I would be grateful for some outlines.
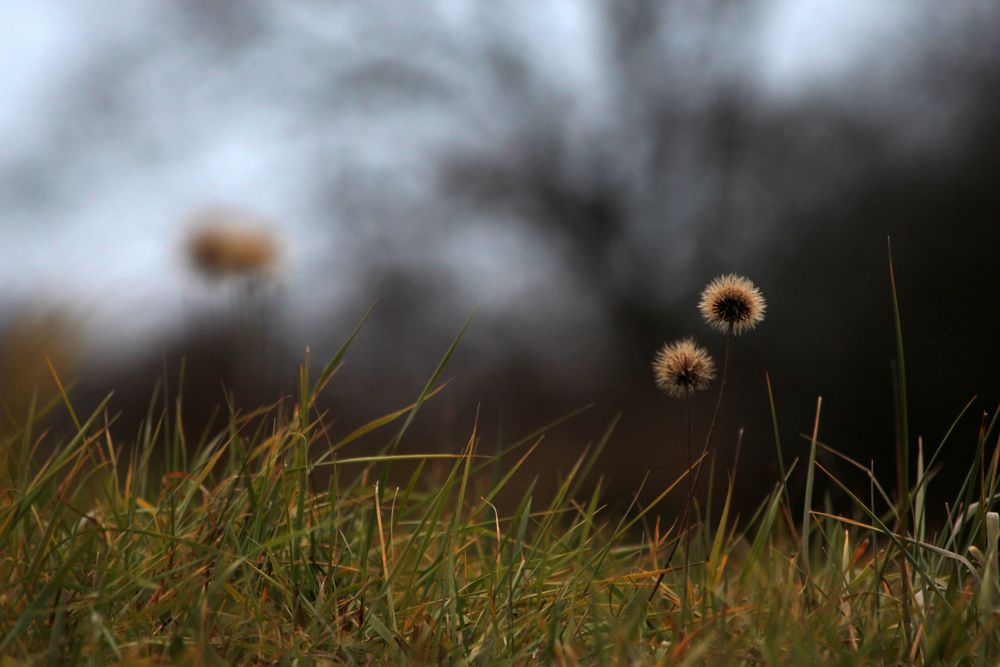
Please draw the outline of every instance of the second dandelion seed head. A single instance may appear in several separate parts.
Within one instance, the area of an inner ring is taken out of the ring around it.
[[[733,274],[727,274],[714,279],[703,290],[698,307],[705,320],[713,327],[725,333],[739,334],[754,328],[763,318],[766,307],[766,303],[760,291],[754,283],[747,278]]]
[[[695,343],[693,339],[689,338],[673,343],[664,345],[656,355],[653,364],[654,377],[658,386],[672,397],[685,398],[697,391],[706,389],[715,375],[715,363],[706,350]]]

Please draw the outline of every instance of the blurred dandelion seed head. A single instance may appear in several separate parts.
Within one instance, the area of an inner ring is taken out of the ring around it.
[[[763,320],[766,307],[766,302],[758,287],[748,278],[734,274],[727,274],[713,279],[703,290],[698,307],[705,320],[713,327],[725,333],[741,334],[752,329]]]
[[[715,376],[715,364],[710,354],[690,337],[670,344],[665,344],[657,353],[653,362],[654,375],[657,386],[672,397],[685,398],[697,391],[706,389]]]
[[[201,211],[191,218],[192,230],[186,243],[186,253],[191,266],[206,276],[217,279],[229,276],[261,276],[274,269],[280,253],[279,244],[271,233],[266,230],[262,219],[252,214],[236,210],[221,208],[212,208]]]

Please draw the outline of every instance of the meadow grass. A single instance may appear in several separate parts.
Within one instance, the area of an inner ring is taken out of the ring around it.
[[[110,436],[108,400],[88,415],[78,416],[67,393],[47,405],[33,406],[22,427],[2,438],[0,468],[0,665],[88,663],[157,664],[784,664],[995,664],[1000,659],[998,469],[997,416],[983,420],[968,473],[939,530],[927,527],[927,487],[954,425],[926,457],[921,441],[913,465],[903,460],[894,493],[885,489],[868,466],[847,460],[867,475],[864,489],[848,488],[817,461],[822,401],[818,401],[808,460],[783,463],[773,398],[771,402],[782,479],[749,516],[735,520],[732,476],[723,481],[725,501],[715,509],[694,504],[692,521],[661,522],[657,513],[663,499],[685,491],[688,476],[708,464],[703,453],[682,476],[661,489],[644,489],[625,510],[613,513],[604,505],[595,463],[612,436],[614,424],[565,471],[555,492],[541,501],[531,485],[502,511],[497,496],[520,474],[549,426],[485,455],[474,426],[461,453],[399,454],[399,444],[425,401],[433,397],[458,338],[445,354],[414,403],[333,440],[316,400],[342,361],[357,330],[314,381],[303,363],[295,400],[242,415],[230,408],[227,427],[188,443],[180,407],[150,411],[136,443],[120,444]],[[813,498],[817,474],[852,501],[854,510],[841,516]],[[74,425],[71,436],[53,445],[44,425],[53,410],[67,410]],[[385,443],[376,455],[354,455],[351,448],[373,440]],[[806,478],[804,498],[788,492],[795,475]],[[897,308],[900,375],[905,370]]]

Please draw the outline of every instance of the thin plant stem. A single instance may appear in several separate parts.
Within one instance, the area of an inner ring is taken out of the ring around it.
[[[702,459],[708,450],[713,436],[728,380],[728,371],[731,353],[733,332],[731,326],[726,336],[724,359],[719,391],[715,407],[700,457]],[[689,480],[688,493],[682,517],[682,524],[686,526],[695,490],[698,484],[703,466],[699,465],[697,470],[688,473],[694,475],[694,480]],[[689,454],[689,464],[692,459]]]
[[[691,394],[689,393],[684,399],[684,411],[687,417],[687,429],[688,461],[688,470],[691,470],[691,464],[694,459],[691,456]],[[693,485],[691,483],[691,476],[688,474],[688,495],[691,495],[694,491]]]
[[[682,632],[686,634],[686,626],[688,615],[688,593],[690,581],[690,549],[691,543],[689,525],[689,514],[685,508],[683,527],[682,527],[685,544],[684,569],[684,582],[682,594]],[[691,399],[690,392],[685,398],[685,404],[687,435],[687,467],[688,471],[687,482],[687,495],[690,503],[694,491],[690,473],[693,461],[692,456],[692,432]]]
[[[690,393],[685,399],[687,446],[687,466],[689,470],[692,465],[692,427],[691,404]],[[688,496],[692,495],[693,488],[690,476],[688,476],[687,485]]]
[[[724,359],[719,391],[714,411],[699,460],[703,460],[704,456],[707,452],[712,439],[728,381],[728,371],[731,355],[733,332],[732,325],[726,333]],[[690,452],[691,444],[691,429],[690,400],[688,397],[688,446],[689,450],[688,459],[688,491],[681,517],[680,523],[686,535],[689,528],[688,524],[694,493],[698,483],[702,469],[701,464],[696,471],[691,471],[692,460]],[[660,573],[649,595],[647,602],[651,602],[663,579],[665,573]],[[664,562],[668,567],[673,558],[680,543],[680,537],[674,543],[668,556]],[[688,570],[685,566],[685,576]],[[690,479],[693,473],[694,479]]]
[[[725,347],[723,364],[723,368],[720,381],[720,386],[714,411],[706,436],[703,453],[707,452],[713,437],[728,381],[728,371],[731,354],[733,334],[733,329],[731,325],[725,337]]]

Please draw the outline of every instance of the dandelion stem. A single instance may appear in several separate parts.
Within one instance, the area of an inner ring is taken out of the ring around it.
[[[731,325],[726,335],[724,358],[719,391],[715,407],[706,436],[705,442],[700,457],[703,459],[709,448],[716,426],[727,384],[729,367],[734,330]],[[701,474],[702,466],[699,465],[698,470],[694,471],[694,479],[689,488],[693,487],[696,488]],[[689,493],[685,508],[685,517],[686,517],[693,498],[693,488]]]
[[[734,331],[731,325],[725,337],[725,347],[722,372],[720,382],[720,386],[714,411],[706,436],[705,444],[702,453],[707,452],[713,437],[728,381],[728,370],[731,354],[732,342]]]
[[[702,467],[699,463],[698,470],[692,471],[691,443],[692,439],[690,404],[690,399],[686,400],[687,408],[688,430],[688,476],[687,495],[681,517],[680,524],[686,536],[689,531],[688,523],[695,490],[699,481]],[[733,329],[731,325],[726,336],[723,368],[716,405],[703,448],[699,460],[703,460],[710,444],[720,410],[727,382],[733,335]],[[681,541],[679,537],[674,543],[665,562],[667,568],[672,560]],[[662,581],[665,574],[661,573],[658,577],[648,598],[647,602],[651,602]],[[685,551],[689,550],[689,542],[686,542]],[[687,565],[685,566],[685,580],[687,575]],[[685,558],[686,564],[688,556],[686,553]]]
[[[688,499],[684,512],[683,533],[685,542],[684,571],[684,584],[682,594],[682,632],[686,633],[688,602],[688,591],[690,579],[690,549],[691,543],[690,536],[688,507],[693,496],[694,490],[691,477],[692,460],[692,431],[691,400],[689,395],[685,400],[686,423],[687,429],[687,495]]]
[[[687,446],[687,467],[689,471],[691,467],[693,459],[692,454],[692,427],[691,404],[690,396],[685,399]],[[689,474],[687,481],[687,488],[689,497],[693,491],[691,479]]]

